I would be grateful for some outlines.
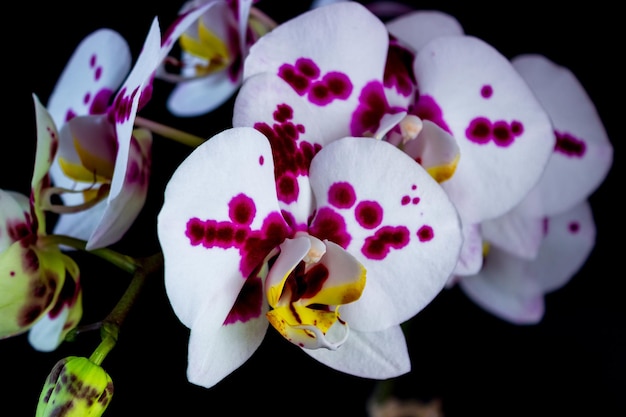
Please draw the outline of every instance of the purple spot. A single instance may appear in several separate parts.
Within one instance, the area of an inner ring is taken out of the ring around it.
[[[491,132],[492,128],[491,123],[487,118],[483,117],[477,117],[471,121],[469,126],[466,130],[466,136],[469,140],[479,144],[484,144],[488,143],[491,137]]]
[[[355,217],[357,221],[363,228],[368,229],[373,229],[377,227],[382,223],[383,213],[383,209],[378,202],[374,201],[361,201],[357,206],[355,210]]]
[[[417,185],[413,184],[411,187],[412,190],[416,190],[417,189]]]
[[[570,223],[569,222],[568,228],[571,233],[576,234],[580,229],[580,225],[578,222],[574,221]]]
[[[494,143],[498,146],[503,147],[507,147],[512,144],[514,139],[513,134],[510,129],[508,124],[504,121],[496,121],[493,125],[492,131],[492,135]]]
[[[276,186],[279,200],[283,202],[288,204],[297,201],[299,194],[299,186],[296,177],[291,173],[287,172],[276,179]]]
[[[97,82],[100,78],[101,78],[103,69],[101,68],[103,67],[97,67],[94,73],[94,77]]]
[[[415,205],[416,205],[421,201],[419,197],[414,197],[412,200],[412,204]]]
[[[111,98],[113,94],[113,91],[109,89],[104,88],[97,92],[94,97],[89,110],[89,114],[103,114],[107,111]]]
[[[580,158],[583,157],[586,151],[586,145],[584,141],[575,137],[568,133],[563,133],[555,131],[556,138],[556,142],[554,150],[555,151],[570,157],[576,157]]]
[[[338,208],[349,208],[353,206],[356,200],[356,195],[354,189],[350,183],[344,182],[336,182],[330,186],[328,193],[328,199],[330,204]]]
[[[406,205],[410,203],[411,199],[410,196],[406,195],[402,197],[401,202],[402,205]]]
[[[351,134],[354,136],[372,136],[378,131],[382,118],[387,114],[394,114],[404,110],[399,107],[391,107],[388,103],[382,84],[377,81],[371,81],[363,87],[359,97],[359,105],[353,113],[350,125]]]
[[[347,232],[347,228],[343,217],[328,207],[322,207],[318,212],[309,229],[309,232],[314,236],[322,240],[327,239],[337,244],[346,249],[352,239],[351,235]]]
[[[251,275],[245,282],[231,310],[224,321],[224,325],[233,324],[239,321],[240,322],[244,323],[261,315],[263,299],[262,286],[262,280],[256,275]]]
[[[89,92],[88,92],[84,95],[83,100],[83,102],[85,105],[89,103],[91,96]]]
[[[519,136],[523,133],[524,129],[522,122],[516,121],[515,120],[511,122],[511,132],[512,132],[514,136]]]
[[[492,86],[487,84],[482,87],[480,93],[483,98],[487,99],[491,97],[493,93],[493,89]]]
[[[403,226],[391,227],[393,226],[385,226],[376,231],[375,235],[367,237],[361,250],[364,255],[369,259],[382,260],[388,255],[391,249],[400,249],[406,246],[409,242],[409,230]]]
[[[417,232],[418,239],[422,242],[431,241],[434,237],[434,233],[433,228],[427,225],[423,225]]]
[[[251,224],[256,214],[256,207],[252,199],[244,194],[240,194],[232,198],[228,205],[229,207],[229,218],[234,222],[238,224],[247,226]]]
[[[444,119],[442,110],[433,97],[426,95],[419,95],[413,109],[409,112],[424,120],[428,120],[436,124],[448,133],[453,134]]]
[[[323,80],[326,84],[328,88],[335,98],[343,100],[348,99],[351,93],[352,93],[353,87],[351,82],[347,75],[339,72],[328,72],[323,78]]]
[[[306,58],[300,58],[296,61],[295,66],[299,73],[310,79],[317,79],[320,75],[320,70],[313,60]]]
[[[262,165],[260,166],[264,165],[264,156],[262,155],[260,156],[259,157],[259,165]]]
[[[93,68],[94,67],[95,67],[97,59],[95,54],[92,54],[89,60],[89,66]]]
[[[288,105],[283,103],[276,106],[273,116],[276,123],[271,126],[263,122],[258,122],[253,126],[268,138],[272,149],[272,155],[274,162],[274,173],[276,180],[276,186],[279,199],[286,203],[297,201],[299,193],[299,187],[297,181],[297,176],[307,176],[312,159],[322,147],[317,144],[313,144],[300,140],[300,135],[304,133],[305,129],[303,125],[293,123],[293,109]]]

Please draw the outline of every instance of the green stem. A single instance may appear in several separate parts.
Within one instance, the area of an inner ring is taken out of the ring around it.
[[[119,328],[122,324],[139,295],[145,283],[148,276],[155,272],[163,266],[163,256],[160,252],[149,257],[138,260],[139,265],[135,272],[131,281],[128,287],[114,308],[104,320],[105,325],[110,324]]]
[[[131,274],[135,273],[135,272],[139,266],[137,260],[129,256],[121,254],[108,248],[104,248],[89,250],[86,249],[86,241],[63,235],[48,235],[41,239],[46,241],[45,242],[72,247],[72,248],[88,252],[101,258],[109,262],[123,270]]]
[[[116,339],[110,335],[105,337],[104,337],[102,341],[96,349],[89,358],[91,362],[95,363],[96,365],[100,366],[103,361],[110,351],[112,350],[116,343]]]
[[[166,138],[171,139],[188,146],[192,147],[196,147],[205,142],[207,139],[194,135],[190,134],[150,120],[137,116],[135,119],[135,126],[143,127]]]
[[[137,260],[137,267],[134,272],[132,280],[124,293],[116,305],[102,322],[101,332],[102,340],[100,344],[92,354],[90,360],[98,365],[100,365],[104,359],[113,348],[117,342],[119,331],[146,282],[148,276],[155,272],[163,266],[163,257],[161,252],[149,257]]]

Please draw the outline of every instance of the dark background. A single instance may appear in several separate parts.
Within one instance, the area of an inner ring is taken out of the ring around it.
[[[531,326],[516,326],[497,319],[471,303],[458,288],[444,291],[413,320],[409,340],[414,371],[396,381],[397,396],[425,399],[442,398],[446,416],[624,416],[625,412],[626,339],[623,282],[625,277],[618,262],[625,247],[622,219],[617,217],[622,199],[618,178],[623,178],[623,132],[620,124],[624,108],[623,68],[624,32],[617,9],[602,1],[559,9],[543,3],[465,2],[461,7],[450,2],[413,2],[421,8],[445,11],[457,17],[468,34],[482,38],[510,58],[521,53],[539,53],[572,70],[592,97],[615,149],[614,164],[605,182],[590,198],[597,226],[597,245],[585,265],[565,287],[546,296],[547,312],[541,323]],[[251,415],[255,411],[280,416],[338,415],[365,416],[365,401],[376,387],[375,382],[338,373],[316,362],[270,331],[264,344],[247,363],[209,391],[188,383],[185,377],[188,331],[175,317],[165,295],[161,274],[149,281],[121,331],[119,343],[102,364],[113,378],[116,392],[105,416],[181,415]],[[3,67],[4,89],[2,162],[0,166],[0,188],[28,193],[35,146],[35,126],[31,93],[36,93],[44,104],[69,57],[82,38],[101,26],[115,29],[127,39],[135,58],[155,15],[164,29],[174,18],[182,1],[148,2],[111,0],[104,2],[27,2],[5,6]],[[0,341],[0,397],[3,401],[3,416],[33,416],[43,382],[56,361],[68,355],[89,356],[98,343],[97,333],[86,334],[51,353],[34,352],[24,335]],[[154,226],[166,180],[190,150],[157,137],[154,144],[154,175],[146,208],[133,228],[115,249],[133,256],[145,256],[159,250]],[[122,293],[130,277],[89,254],[76,254],[84,285],[84,324],[103,319]],[[166,114],[163,105],[171,86],[157,81],[154,97],[142,115],[207,138],[230,125],[232,105],[203,118],[177,119]],[[257,5],[280,22],[307,9],[308,1],[283,2],[263,0]]]

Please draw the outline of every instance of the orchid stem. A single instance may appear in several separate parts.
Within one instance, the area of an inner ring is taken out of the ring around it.
[[[109,262],[123,270],[131,274],[135,273],[139,265],[138,264],[137,260],[129,256],[121,254],[108,248],[103,248],[90,250],[86,249],[86,241],[63,235],[49,235],[45,237],[46,241],[60,245],[68,246],[80,250],[88,252],[101,258]]]
[[[117,342],[119,331],[122,325],[141,292],[148,277],[163,266],[163,257],[161,252],[149,257],[141,259],[137,261],[137,267],[134,272],[132,280],[124,293],[116,305],[102,322],[101,333],[102,341],[90,357],[90,360],[99,366],[110,351],[111,351]]]
[[[137,116],[135,119],[135,126],[143,127],[166,138],[170,139],[191,147],[196,147],[205,142],[207,139],[194,135],[190,134],[174,128]]]

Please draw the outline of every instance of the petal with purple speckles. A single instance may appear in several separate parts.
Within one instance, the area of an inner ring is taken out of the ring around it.
[[[468,36],[446,36],[433,39],[421,48],[415,60],[415,72],[420,88],[420,96],[416,105],[425,99],[440,112],[436,122],[445,125],[456,139],[460,150],[460,161],[452,178],[442,184],[457,207],[463,220],[474,223],[503,214],[519,203],[536,183],[543,171],[554,146],[553,134],[550,119],[526,83],[505,57],[482,40]],[[429,119],[428,115],[418,115],[423,119]]]
[[[545,294],[555,290],[566,284],[582,266],[593,248],[595,241],[595,227],[589,202],[584,202],[567,212],[548,219],[546,235],[535,259],[529,260],[514,256],[494,246],[490,250],[485,260],[485,265],[479,274],[462,278],[459,283],[463,291],[482,308],[503,319],[518,324],[534,324],[542,319],[545,309],[544,298]]]
[[[322,149],[312,161],[310,178],[318,210],[309,230],[312,235],[338,243],[357,258],[367,270],[367,284],[359,301],[343,306],[342,316],[354,330],[381,330],[404,321],[418,312],[442,289],[457,260],[462,239],[456,210],[441,187],[426,171],[403,152],[390,144],[370,138],[345,138],[331,143]],[[336,199],[335,184],[351,187],[356,199],[352,205],[347,206]]]
[[[529,85],[551,118],[555,130],[556,142],[547,166],[537,186],[543,202],[540,212],[535,212],[535,216],[550,215],[564,211],[585,200],[604,180],[612,164],[613,156],[613,149],[602,122],[592,101],[576,77],[569,69],[562,67],[539,55],[522,55],[513,59],[512,63]]]

